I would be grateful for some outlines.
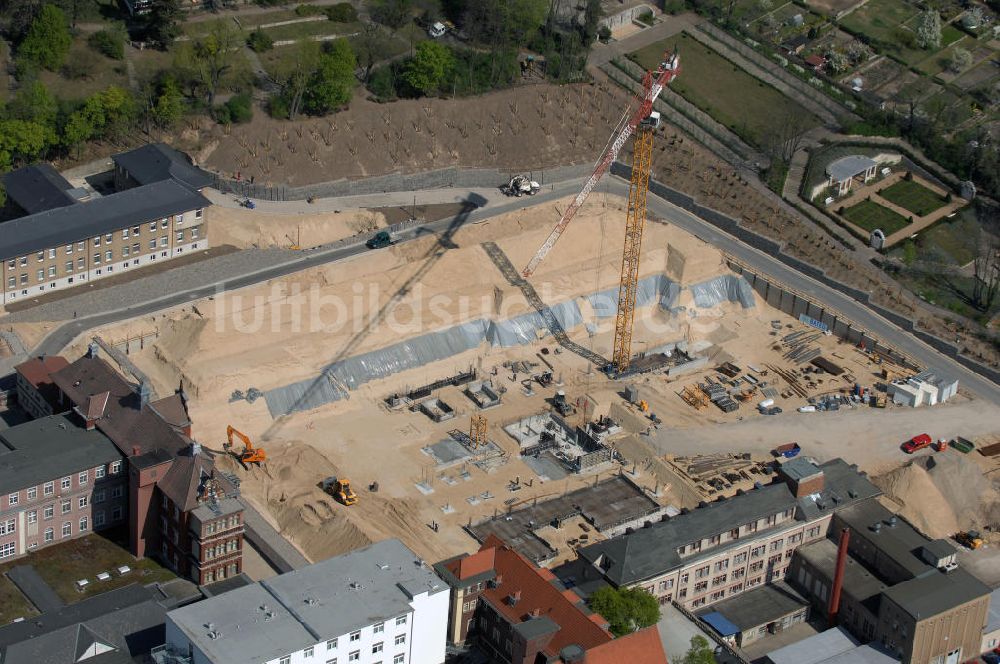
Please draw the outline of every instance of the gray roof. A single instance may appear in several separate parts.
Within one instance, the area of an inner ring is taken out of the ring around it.
[[[67,192],[73,188],[49,163],[43,162],[18,169],[5,174],[1,178],[8,197],[29,214],[33,214],[51,209],[72,205],[77,201]]]
[[[957,379],[950,375],[935,369],[928,369],[913,376],[913,381],[925,382],[940,388],[949,386],[957,382]]]
[[[164,641],[164,623],[169,601],[165,595],[154,588],[132,584],[21,622],[0,627],[0,664],[19,664],[26,661],[35,664],[70,664],[79,661],[76,653],[95,643],[105,644],[115,649],[105,654],[85,660],[89,664],[121,664],[133,662],[133,657],[140,656]]]
[[[1000,589],[996,589],[991,592],[989,610],[987,618],[987,624],[984,632],[992,632],[1000,629]]]
[[[836,181],[843,181],[851,178],[877,165],[873,159],[860,155],[852,155],[843,157],[832,162],[826,167],[826,174]]]
[[[808,605],[808,601],[782,580],[771,584],[765,585],[714,604],[698,614],[702,615],[717,612],[731,622],[742,632],[775,621],[800,610]]]
[[[535,639],[543,635],[556,633],[561,629],[559,625],[546,616],[540,616],[513,625],[513,629],[516,631],[527,641]]]
[[[251,664],[269,661],[329,638],[345,635],[357,629],[410,612],[413,594],[447,592],[447,586],[398,540],[391,539],[242,588],[169,613],[169,619],[215,664]],[[267,621],[266,630],[254,624]]]
[[[91,201],[44,211],[0,224],[0,258],[7,259],[83,240],[130,226],[208,206],[210,202],[198,192],[174,180],[164,180],[95,199]]]
[[[841,627],[835,627],[780,648],[767,654],[767,658],[771,664],[819,664],[832,657],[856,648],[859,642],[845,629]]]
[[[194,189],[201,189],[212,184],[212,176],[193,165],[184,154],[162,143],[147,145],[112,157],[113,161],[141,185],[172,179],[179,181]]]
[[[801,456],[783,463],[780,467],[780,472],[792,480],[799,481],[819,475],[822,472],[817,465],[807,458]]]
[[[866,604],[873,613],[877,613],[878,596],[888,586],[877,578],[852,556],[848,555],[846,563],[843,584],[843,592],[860,603]],[[825,539],[801,546],[796,549],[795,555],[800,556],[814,568],[826,575],[828,581],[832,580],[834,574],[838,549],[837,545],[829,539]]]
[[[814,519],[857,502],[879,495],[880,491],[851,465],[840,459],[834,459],[819,466],[825,477],[823,491],[816,497],[795,498],[786,484],[781,481],[755,489],[721,502],[715,502],[648,527],[579,549],[580,556],[593,564],[603,555],[611,562],[604,575],[615,586],[627,585],[649,579],[704,557],[715,555],[727,549],[745,545],[745,540],[735,540],[721,546],[702,549],[702,553],[681,558],[676,552],[680,546],[727,531],[754,520],[795,507],[797,520]],[[777,529],[790,528],[786,522]]]
[[[896,583],[924,573],[934,568],[921,558],[921,549],[932,543],[904,519],[900,518],[876,501],[869,501],[838,512],[837,517],[850,527],[852,540],[859,537],[871,542],[880,556],[886,556],[902,569],[908,576],[885,579],[891,583]],[[878,527],[877,533],[874,528],[877,523]]]
[[[924,575],[898,584],[884,591],[884,595],[918,621],[929,618],[990,594],[990,588],[964,569],[957,569],[950,572],[933,569]]]
[[[0,494],[5,494],[66,476],[123,458],[121,453],[108,437],[98,430],[86,430],[75,417],[61,414],[30,421],[0,432]]]

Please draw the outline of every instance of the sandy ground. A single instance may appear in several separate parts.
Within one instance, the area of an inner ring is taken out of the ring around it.
[[[528,501],[557,494],[593,482],[594,474],[545,481],[518,457],[517,443],[501,430],[505,424],[546,409],[555,387],[525,395],[505,364],[511,360],[539,362],[541,348],[553,348],[551,339],[512,349],[482,347],[363,386],[345,400],[273,422],[263,401],[228,403],[231,391],[253,386],[263,390],[310,377],[332,360],[385,346],[406,337],[485,316],[506,318],[529,310],[520,292],[506,283],[479,244],[494,240],[517,266],[523,265],[548,231],[564,201],[462,228],[447,251],[428,238],[190,305],[154,319],[142,319],[99,331],[110,339],[156,330],[159,337],[131,359],[167,394],[182,380],[190,397],[195,437],[209,448],[220,449],[227,423],[235,425],[268,451],[266,466],[244,470],[231,461],[222,462],[243,478],[242,491],[310,560],[323,559],[389,536],[399,537],[427,560],[437,560],[477,546],[461,527]],[[793,412],[805,398],[778,399],[786,414],[766,418],[752,409],[759,396],[729,415],[712,406],[698,412],[679,398],[680,390],[714,371],[671,380],[657,374],[633,381],[664,423],[659,430],[618,395],[624,385],[610,381],[576,354],[550,352],[546,357],[571,402],[588,404],[570,423],[610,413],[626,430],[616,445],[641,487],[660,490],[659,501],[681,507],[697,505],[699,495],[677,481],[665,461],[671,455],[721,451],[766,453],[775,445],[796,438],[816,457],[842,456],[874,472],[888,471],[905,459],[897,445],[923,425],[934,436],[1000,429],[1000,415],[990,412],[973,419],[978,403],[965,400],[934,410],[871,409],[811,414]],[[696,310],[685,290],[678,315],[640,310],[633,350],[680,340],[702,345],[714,364],[730,359],[740,365],[786,366],[777,337],[803,326],[762,303],[745,310],[734,304]],[[455,373],[474,366],[506,389],[503,405],[488,412],[490,438],[501,447],[507,461],[488,472],[468,463],[441,468],[421,449],[445,438],[452,429],[467,430],[474,405],[454,387],[436,393],[457,411],[453,420],[436,424],[419,412],[391,411],[383,404],[387,396]],[[544,300],[553,303],[616,286],[619,275],[622,200],[594,195],[532,280]],[[719,252],[670,226],[649,224],[643,248],[643,275],[663,273],[685,285],[726,272]],[[820,338],[825,353],[864,385],[874,383],[877,368],[862,354],[830,337]],[[347,509],[318,488],[323,479],[333,475],[349,477],[362,499]],[[569,334],[577,342],[609,357],[613,332],[608,322],[591,337],[581,325]],[[810,388],[810,396],[846,389],[853,379],[829,379]],[[347,325],[334,325],[337,298],[344,303]],[[381,310],[377,325],[357,325]],[[597,474],[621,472],[621,466],[606,465]],[[771,373],[779,391],[787,387]]]

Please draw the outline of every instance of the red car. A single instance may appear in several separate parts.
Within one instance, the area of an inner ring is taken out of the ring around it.
[[[933,442],[929,434],[923,433],[902,444],[902,450],[908,454],[911,454],[919,450],[930,446]]]

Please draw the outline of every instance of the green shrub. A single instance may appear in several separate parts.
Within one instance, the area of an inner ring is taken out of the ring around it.
[[[358,15],[357,11],[353,5],[346,2],[342,2],[327,7],[325,13],[330,21],[341,23],[350,23],[358,20]]]
[[[214,114],[217,121],[221,124],[238,124],[247,122],[251,120],[253,115],[252,100],[248,94],[241,93],[234,96],[224,104],[214,109]]]
[[[388,101],[397,98],[396,83],[396,76],[391,64],[375,69],[372,73],[368,82],[368,88],[378,101]]]
[[[276,119],[287,119],[289,116],[289,106],[287,98],[284,95],[278,94],[271,97],[268,101],[268,105],[267,109],[270,116]]]
[[[598,36],[599,40],[606,43],[611,39],[612,33],[610,29],[607,25],[602,25],[598,30]]]
[[[637,20],[651,27],[654,23],[654,16],[652,10],[647,10],[637,15]]]
[[[264,30],[257,28],[247,37],[247,44],[249,48],[255,52],[259,53],[271,50],[274,45],[274,40]]]
[[[124,59],[124,35],[122,31],[109,29],[104,29],[90,35],[87,41],[89,46],[96,51],[111,59],[120,60]]]
[[[294,10],[296,15],[301,17],[319,15],[325,12],[323,8],[311,5],[300,4]]]

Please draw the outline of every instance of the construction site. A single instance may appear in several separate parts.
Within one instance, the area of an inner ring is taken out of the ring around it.
[[[220,454],[241,480],[241,493],[311,560],[321,560],[387,537],[398,537],[426,560],[474,550],[490,531],[500,533],[539,563],[559,561],[576,546],[770,481],[777,460],[800,452],[819,458],[843,456],[874,472],[899,466],[899,435],[876,425],[851,442],[839,440],[844,422],[899,413],[886,396],[889,383],[924,369],[817,304],[745,270],[714,247],[668,223],[647,218],[646,197],[658,117],[641,106],[614,145],[620,148],[634,134],[630,191],[626,200],[594,186],[610,163],[606,157],[581,195],[463,225],[461,211],[446,232],[373,249],[353,257],[96,331],[102,339],[145,339],[138,349],[128,346],[128,360],[161,394],[184,389],[199,442]],[[941,408],[965,423],[961,435],[986,434],[996,422],[963,414],[977,409],[972,396],[959,393]],[[783,436],[749,437],[742,433],[767,420],[780,423]],[[962,457],[966,474],[996,463],[992,456]],[[383,221],[359,212],[353,218],[373,232]],[[824,439],[824,446],[798,445],[796,431]],[[685,452],[684,441],[693,434],[715,438]],[[907,408],[907,418],[939,419],[935,411]],[[864,459],[845,454],[847,443],[867,446]],[[994,503],[975,517],[978,523],[997,519]],[[661,86],[672,74],[666,61],[658,73]]]

